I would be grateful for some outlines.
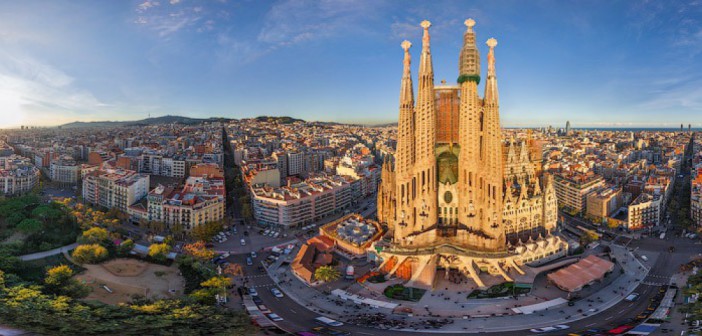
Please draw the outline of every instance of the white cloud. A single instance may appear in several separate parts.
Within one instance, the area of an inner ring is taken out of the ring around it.
[[[258,41],[281,46],[294,44],[304,41],[332,36],[341,32],[353,29],[362,29],[362,24],[369,16],[373,15],[377,8],[382,5],[382,1],[346,0],[337,1],[327,0],[316,1],[312,0],[286,0],[274,5],[266,15],[264,19],[264,25],[258,36]]]
[[[76,113],[90,113],[110,106],[99,100],[89,91],[76,87],[72,77],[58,69],[48,64],[24,55],[20,56],[2,52],[0,56],[0,111],[4,116],[15,115],[15,119],[18,120],[17,115],[28,118],[37,113],[44,114],[51,113],[55,114]]]
[[[140,13],[143,13],[147,11],[152,8],[159,6],[161,4],[157,1],[148,0],[138,5],[136,11]]]
[[[166,38],[180,31],[190,31],[201,32],[210,31],[215,28],[215,21],[213,18],[228,12],[221,10],[211,14],[204,6],[159,6],[159,3],[154,1],[146,1],[135,8],[136,17],[133,22],[153,31],[160,37]],[[171,5],[182,4],[180,0],[168,0]]]

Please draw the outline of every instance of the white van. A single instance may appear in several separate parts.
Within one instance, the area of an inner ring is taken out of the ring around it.
[[[637,300],[639,296],[639,294],[637,293],[633,293],[629,295],[625,298],[625,301],[632,302]]]
[[[329,318],[327,317],[322,316],[315,318],[315,322],[322,324],[327,326],[338,327],[343,325],[343,323]]]

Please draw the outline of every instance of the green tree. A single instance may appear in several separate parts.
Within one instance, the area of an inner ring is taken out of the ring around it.
[[[24,219],[17,225],[17,229],[22,232],[28,234],[36,233],[37,232],[41,230],[43,226],[42,222],[36,219]]]
[[[64,215],[61,209],[54,205],[40,205],[32,211],[32,216],[40,219],[46,224],[57,221]]]
[[[150,231],[158,234],[159,233],[163,232],[166,228],[166,227],[165,223],[157,221],[149,221],[147,226]]]
[[[338,269],[332,266],[322,266],[318,267],[315,271],[315,279],[319,281],[326,282],[331,282],[340,278],[340,273]]]
[[[207,223],[196,226],[191,230],[190,235],[194,240],[208,241],[212,239],[215,235],[223,229],[223,224],[220,222],[207,222]]]
[[[241,214],[244,219],[248,221],[249,220],[253,219],[253,215],[252,208],[250,203],[245,203],[247,204],[243,204],[241,208]]]
[[[60,265],[48,269],[44,281],[48,292],[58,295],[64,295],[76,298],[86,297],[89,292],[89,288],[81,284],[80,282],[73,278],[73,270],[69,267],[65,265]]]
[[[16,227],[20,223],[27,218],[23,212],[14,212],[5,217],[5,222],[8,228],[12,228]],[[1,218],[3,216],[1,215],[0,215]]]
[[[182,239],[185,233],[185,231],[184,226],[180,223],[176,223],[171,226],[171,231],[176,238],[181,239]]]
[[[167,255],[170,251],[171,247],[168,245],[164,243],[156,243],[158,244],[153,244],[149,246],[148,253],[148,255],[156,260],[161,261],[165,261]]]
[[[104,245],[106,241],[108,241],[109,234],[107,230],[103,228],[97,227],[93,227],[81,233],[82,235],[79,240],[81,243],[88,244],[99,244]]]
[[[135,243],[131,239],[127,239],[120,244],[117,249],[117,253],[122,256],[127,256],[130,252],[134,247]]]
[[[191,244],[187,244],[183,246],[183,250],[185,253],[194,257],[201,261],[207,261],[213,259],[215,256],[215,252],[212,250],[207,248],[205,242],[201,241],[196,242]]]
[[[106,259],[109,255],[109,254],[106,248],[100,245],[96,244],[89,244],[85,245],[79,245],[73,252],[72,256],[75,261],[79,263],[87,263],[91,264],[94,263],[98,263]]]
[[[174,246],[176,242],[173,236],[169,235],[167,236],[166,236],[163,242],[164,243],[172,247],[173,246]]]
[[[0,268],[0,292],[5,289],[5,274]]]
[[[163,334],[186,335],[249,335],[256,334],[256,330],[252,327],[248,318],[245,314],[215,307],[194,303],[188,300],[160,300],[115,306],[82,302],[65,296],[48,295],[41,292],[41,288],[37,286],[14,286],[5,290],[0,297],[0,322],[35,333],[53,335],[152,335]]]
[[[215,276],[202,283],[201,284],[202,287],[208,288],[212,288],[218,290],[219,294],[224,294],[225,291],[226,293],[226,287],[231,284],[231,279],[227,277],[221,276]]]

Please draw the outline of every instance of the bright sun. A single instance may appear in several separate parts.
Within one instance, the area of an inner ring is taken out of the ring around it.
[[[15,92],[8,90],[4,90],[0,89],[0,128],[18,127],[19,126],[26,122],[25,113],[23,112],[21,107],[22,103],[22,98]]]

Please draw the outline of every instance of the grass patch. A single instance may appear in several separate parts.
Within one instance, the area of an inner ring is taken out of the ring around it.
[[[512,282],[507,282],[492,286],[486,290],[474,290],[468,295],[468,299],[476,299],[495,298],[512,296],[516,296],[529,293],[530,287],[517,286]]]
[[[394,299],[407,301],[418,302],[422,297],[425,294],[426,290],[417,288],[410,287],[406,287],[400,284],[397,284],[386,287],[384,291],[384,295],[389,298]]]

